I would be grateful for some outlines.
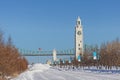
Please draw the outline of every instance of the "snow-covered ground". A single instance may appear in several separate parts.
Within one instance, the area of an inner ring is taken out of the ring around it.
[[[94,71],[90,70],[82,70],[84,69],[77,70],[73,71],[75,70],[66,70],[68,71],[64,70],[54,69],[49,66],[50,65],[44,64],[34,64],[33,66],[29,66],[29,70],[28,70],[21,74],[16,78],[12,79],[13,80],[120,80],[120,73],[118,72],[113,72],[115,73],[108,72],[104,73],[99,71],[95,71],[94,69]]]

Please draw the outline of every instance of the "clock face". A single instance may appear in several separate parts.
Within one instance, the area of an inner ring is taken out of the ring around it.
[[[77,34],[80,35],[81,35],[81,31],[78,31]]]

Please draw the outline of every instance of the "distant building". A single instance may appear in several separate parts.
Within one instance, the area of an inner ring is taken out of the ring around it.
[[[83,30],[80,17],[79,16],[76,22],[75,31],[75,56],[77,60],[79,55],[83,55]]]
[[[49,65],[52,63],[51,60],[47,60],[46,64],[50,64]]]

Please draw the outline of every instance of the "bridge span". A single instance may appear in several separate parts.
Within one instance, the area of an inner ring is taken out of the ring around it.
[[[19,49],[20,54],[23,56],[53,56],[53,51],[34,51],[22,49]],[[68,49],[66,50],[56,50],[56,55],[59,56],[72,55],[74,55],[74,49]]]

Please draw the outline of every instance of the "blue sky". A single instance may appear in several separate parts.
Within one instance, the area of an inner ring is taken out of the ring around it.
[[[21,48],[37,50],[38,48],[42,48],[44,50],[52,50],[53,48],[58,49],[69,49],[74,47],[74,31],[77,17],[80,16],[82,23],[84,31],[84,44],[89,44],[93,45],[96,44],[100,45],[102,43],[107,41],[111,41],[117,38],[117,37],[120,38],[120,0],[0,0],[0,27],[4,33],[5,39],[10,35],[12,38],[13,42],[16,47]]]

